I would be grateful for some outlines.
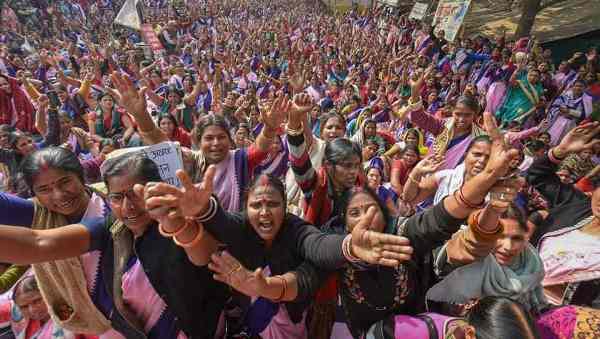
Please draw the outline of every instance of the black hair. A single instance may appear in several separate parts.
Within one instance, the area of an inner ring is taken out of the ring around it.
[[[406,144],[404,148],[400,153],[402,155],[403,155],[408,151],[412,151],[416,154],[419,159],[420,157],[420,155],[419,150],[417,146],[413,144]]]
[[[51,168],[75,174],[80,180],[82,184],[85,182],[84,177],[84,171],[77,156],[70,150],[60,147],[49,147],[39,150],[37,150],[24,158],[20,166],[20,170],[23,174],[23,178],[30,190],[32,190],[34,180],[44,169]]]
[[[470,325],[474,327],[477,339],[519,338],[522,339],[539,339],[540,336],[531,316],[522,305],[515,301],[504,297],[485,297],[478,302],[471,310],[467,316],[467,320]]]
[[[521,207],[514,202],[512,202],[506,211],[501,214],[501,219],[512,219],[517,221],[520,230],[524,232],[528,232],[528,227],[527,223],[528,217],[527,213],[524,208]]]
[[[0,124],[0,132],[9,133],[10,133],[14,130],[13,129],[10,125],[6,124]]]
[[[256,176],[249,186],[247,188],[245,192],[245,197],[244,201],[247,202],[248,197],[251,192],[259,186],[265,185],[274,188],[280,195],[282,199],[284,208],[285,208],[286,204],[286,193],[285,186],[281,180],[277,177],[270,174],[262,174],[257,176]]]
[[[133,152],[129,152],[107,160],[102,164],[102,177],[104,182],[109,190],[108,180],[114,176],[131,175],[138,179],[140,184],[144,184],[148,182],[158,182],[162,181],[158,167],[152,160],[138,153]]]
[[[541,150],[545,150],[546,146],[542,141],[534,139],[535,140],[531,140],[525,144],[526,148],[533,152],[535,152]]]
[[[484,142],[491,145],[493,143],[492,142],[491,138],[487,135],[480,135],[475,137],[474,137],[467,147],[465,154],[469,152],[474,145],[480,142]]]
[[[227,122],[222,116],[210,114],[205,116],[201,118],[196,125],[195,130],[195,134],[198,141],[200,141],[207,127],[213,126],[220,127],[227,135],[230,141],[233,142],[230,132],[229,124]]]
[[[362,152],[360,147],[355,143],[347,139],[343,138],[337,138],[327,143],[325,149],[324,153],[324,157],[326,161],[332,164],[336,164],[343,160],[351,157],[354,155],[361,159],[362,157]]]
[[[30,137],[30,135],[26,133],[19,130],[15,130],[9,134],[9,143],[11,147],[11,149],[16,150],[16,146],[19,140],[23,138]]]
[[[459,104],[461,104],[465,106],[469,109],[471,110],[477,115],[480,113],[481,109],[476,97],[469,95],[460,95],[456,101],[455,106]]]
[[[157,123],[158,126],[160,126],[160,124],[163,119],[167,119],[171,121],[174,125],[176,129],[179,125],[177,121],[173,115],[169,114],[163,114],[159,116]]]

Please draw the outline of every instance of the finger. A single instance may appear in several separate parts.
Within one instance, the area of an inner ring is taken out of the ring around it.
[[[213,279],[221,282],[227,285],[229,285],[229,281],[228,280],[227,275],[213,274]],[[210,264],[209,267],[210,269]]]
[[[377,210],[374,206],[370,206],[367,211],[361,218],[359,222],[355,227],[355,230],[359,231],[365,231],[369,230],[370,225],[371,225],[377,211]]]
[[[393,267],[398,267],[400,263],[398,260],[392,259],[382,258],[378,260],[377,264],[384,266]]]
[[[402,246],[410,246],[410,240],[406,237],[376,232],[371,232],[371,239],[376,241],[383,246],[389,245]]]
[[[201,186],[202,190],[208,193],[212,193],[213,191],[213,183],[216,171],[216,166],[214,165],[210,165],[205,172]]]
[[[176,187],[169,184],[163,183],[147,183],[145,191],[145,199],[148,199],[152,197],[170,194],[171,195],[179,197],[181,194],[180,190]]]
[[[191,179],[184,170],[180,169],[176,171],[176,175],[180,181],[182,186],[186,191],[190,191],[194,189],[194,187],[193,183]]]
[[[497,124],[496,120],[492,113],[488,112],[484,112],[484,126],[487,133],[489,135],[492,140],[497,140],[501,139],[501,133],[497,125]]]
[[[146,209],[151,210],[157,208],[167,207],[168,208],[177,208],[180,203],[180,199],[177,198],[171,195],[165,195],[161,196],[156,196],[145,200]]]
[[[136,195],[140,200],[144,200],[144,192],[145,188],[144,185],[139,184],[135,184],[133,190],[134,188],[134,192]]]
[[[409,255],[413,253],[414,251],[413,247],[411,246],[394,245],[390,244],[386,244],[382,246],[382,247],[384,251],[389,251],[397,253],[407,254]]]
[[[404,262],[412,260],[411,259],[411,254],[401,253],[390,251],[383,251],[382,254],[382,258],[379,260],[395,260],[400,262]]]

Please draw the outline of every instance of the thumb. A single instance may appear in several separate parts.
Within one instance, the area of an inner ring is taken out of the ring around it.
[[[144,192],[145,188],[144,185],[139,184],[135,184],[133,190],[134,188],[134,192],[143,202],[144,198]]]

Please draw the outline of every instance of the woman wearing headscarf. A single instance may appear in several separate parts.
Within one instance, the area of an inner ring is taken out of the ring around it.
[[[7,75],[0,74],[0,124],[7,124],[13,126],[22,131],[32,133],[34,132],[34,124],[35,108],[30,100],[24,90],[22,90],[17,80]]]

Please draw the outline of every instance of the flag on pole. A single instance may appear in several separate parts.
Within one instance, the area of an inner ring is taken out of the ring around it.
[[[131,28],[136,30],[140,30],[142,22],[141,11],[139,10],[140,0],[126,0],[114,21],[114,23],[120,25]]]

